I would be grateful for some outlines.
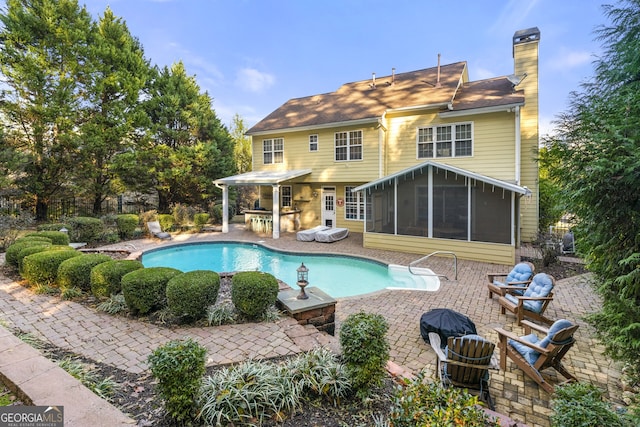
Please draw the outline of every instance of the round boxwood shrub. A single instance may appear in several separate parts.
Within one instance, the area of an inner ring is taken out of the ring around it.
[[[100,219],[91,217],[76,217],[68,219],[71,227],[70,234],[74,241],[79,242],[86,242],[90,243],[99,241],[105,230],[104,224]]]
[[[19,252],[17,256],[18,271],[22,274],[23,263],[23,259],[27,256],[36,253],[45,251],[49,249],[52,245],[46,243],[41,245],[31,245],[26,247]]]
[[[173,314],[177,316],[183,316],[190,319],[199,319],[205,316],[208,307],[216,302],[220,286],[220,278],[219,274],[213,271],[203,270],[196,270],[179,275],[171,279],[167,284],[166,291],[167,303],[168,307]]]
[[[25,237],[38,236],[42,236],[51,239],[52,244],[57,245],[68,245],[70,242],[68,234],[60,231],[39,231],[39,232],[26,235]]]
[[[17,241],[9,246],[6,250],[5,256],[5,260],[6,264],[11,266],[17,268],[19,267],[18,258],[20,251],[28,247],[35,246],[50,246],[51,244],[46,242],[34,240],[20,239],[20,241]]]
[[[179,270],[167,267],[152,267],[136,270],[128,273],[123,276],[121,280],[121,285],[124,298],[129,310],[134,314],[147,314],[153,310],[164,307],[166,303],[166,285],[169,280],[178,275],[183,273]]]
[[[125,239],[129,239],[133,238],[137,225],[138,227],[139,220],[138,216],[134,214],[121,214],[116,216],[116,222],[120,238]]]
[[[63,289],[70,288],[74,286],[84,291],[89,291],[91,287],[90,276],[92,268],[102,263],[112,260],[108,255],[95,253],[93,254],[84,254],[81,256],[65,260],[59,266],[56,280],[59,287]]]
[[[46,243],[53,244],[53,243],[52,239],[48,237],[35,234],[29,234],[15,240],[14,243],[20,242],[31,241],[42,242]]]
[[[33,285],[43,285],[43,286],[55,284],[59,265],[65,260],[82,255],[82,253],[74,250],[48,250],[26,256],[23,260],[22,265],[22,277]]]
[[[121,280],[124,275],[130,272],[143,268],[143,264],[135,260],[111,260],[104,263],[97,265],[91,270],[90,277],[90,282],[92,294],[97,297],[108,297],[111,295],[120,293],[121,289]]]
[[[64,228],[68,230],[72,227],[68,224],[64,223],[49,223],[47,224],[41,224],[37,226],[37,230],[40,231],[58,231]]]
[[[342,324],[340,331],[340,342],[343,352],[343,358],[350,378],[357,395],[365,398],[373,387],[380,385],[386,374],[385,366],[389,357],[389,346],[386,336],[388,325],[384,317],[378,314],[360,312],[348,316]]]
[[[257,317],[265,313],[268,308],[276,302],[279,287],[276,279],[272,274],[256,271],[236,273],[232,279],[232,301],[236,308],[242,313],[250,317]]]

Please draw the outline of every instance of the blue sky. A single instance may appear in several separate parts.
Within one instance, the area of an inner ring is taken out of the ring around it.
[[[189,74],[195,76],[202,90],[207,90],[214,100],[213,107],[220,119],[228,126],[237,112],[249,128],[289,99],[335,91],[341,84],[370,78],[374,71],[378,77],[389,75],[393,66],[398,73],[436,66],[439,52],[442,64],[467,61],[471,80],[511,74],[513,70],[512,38],[515,31],[536,26],[540,29],[540,99],[541,133],[547,133],[555,116],[567,109],[569,93],[593,75],[593,60],[601,50],[600,42],[595,41],[594,28],[607,23],[600,1],[586,0],[383,0],[84,0],[80,0],[96,18],[109,6],[115,14],[125,20],[132,34],[140,40],[152,64],[163,66],[182,60]]]

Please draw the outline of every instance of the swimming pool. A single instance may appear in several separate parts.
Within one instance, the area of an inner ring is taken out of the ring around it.
[[[345,297],[369,293],[387,288],[435,291],[440,287],[440,280],[435,276],[411,274],[405,266],[389,265],[361,258],[343,255],[319,254],[304,254],[272,250],[258,244],[231,242],[209,242],[177,245],[151,250],[143,253],[141,261],[146,268],[159,266],[176,268],[184,272],[203,269],[219,272],[252,271],[259,270],[273,275],[295,289],[297,280],[297,269],[303,262],[309,270],[308,285],[317,287],[333,297]],[[426,269],[421,269],[424,274],[434,274]]]

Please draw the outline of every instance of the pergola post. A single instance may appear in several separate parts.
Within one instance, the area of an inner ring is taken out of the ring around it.
[[[228,215],[229,197],[228,185],[220,185],[223,191],[222,192],[223,197],[222,198],[222,233],[229,233],[229,219]]]
[[[272,187],[273,202],[272,211],[272,239],[279,239],[280,235],[280,224],[279,201],[279,197],[280,197],[279,193],[280,185],[278,184],[273,184]]]

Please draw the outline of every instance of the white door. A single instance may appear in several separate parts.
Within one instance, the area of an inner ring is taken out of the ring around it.
[[[322,188],[322,225],[330,227],[335,227],[336,218],[335,205],[335,199],[336,195],[335,188],[331,187],[327,188]]]

